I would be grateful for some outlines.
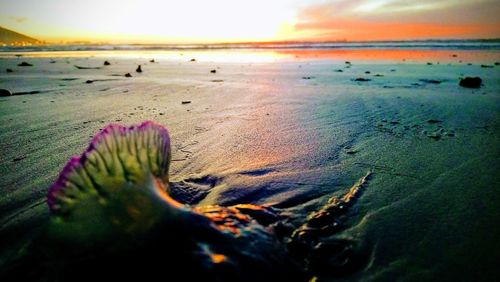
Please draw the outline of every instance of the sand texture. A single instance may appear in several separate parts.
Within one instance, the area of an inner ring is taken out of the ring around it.
[[[499,275],[498,260],[500,253],[500,175],[499,171],[500,127],[500,67],[481,67],[481,63],[491,65],[500,57],[496,52],[489,62],[470,55],[460,64],[461,54],[446,61],[433,60],[429,66],[427,60],[363,59],[357,57],[325,58],[297,57],[277,58],[245,54],[240,58],[233,54],[174,53],[167,56],[135,54],[119,55],[97,52],[80,56],[64,54],[25,55],[19,58],[4,53],[0,59],[0,89],[7,89],[16,95],[0,98],[0,265],[20,253],[50,214],[45,201],[47,190],[69,158],[82,152],[93,135],[110,122],[129,125],[151,120],[167,126],[171,135],[173,152],[170,181],[191,192],[183,195],[183,201],[192,205],[253,203],[272,204],[291,214],[291,222],[299,227],[307,214],[320,208],[333,195],[343,195],[361,177],[371,170],[373,174],[362,195],[348,213],[347,228],[334,236],[359,241],[359,250],[367,259],[362,268],[339,278],[351,281],[377,281],[470,280],[486,280]],[[484,85],[478,89],[461,88],[457,81],[464,76],[480,76]],[[328,279],[336,277],[336,273],[325,273],[320,278]],[[32,67],[17,67],[23,61],[29,62]],[[140,63],[143,72],[135,72]]]

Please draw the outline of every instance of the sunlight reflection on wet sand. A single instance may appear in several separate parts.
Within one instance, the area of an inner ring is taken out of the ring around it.
[[[257,63],[288,62],[308,60],[322,60],[341,61],[350,60],[373,61],[409,61],[422,62],[437,61],[449,63],[467,63],[472,62],[492,63],[500,60],[500,51],[496,50],[437,50],[415,49],[280,49],[272,50],[250,49],[223,49],[221,50],[109,50],[85,51],[52,51],[30,52],[0,52],[0,58],[11,57],[19,54],[27,57],[50,58],[59,58],[64,57],[71,58],[94,57],[129,59],[142,58],[159,60],[180,61],[189,61],[193,59],[200,61],[228,63],[234,62],[241,63]]]

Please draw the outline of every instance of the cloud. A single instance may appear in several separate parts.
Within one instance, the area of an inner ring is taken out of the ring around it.
[[[329,0],[331,1],[305,7],[298,12],[295,30],[302,33],[307,32],[319,40],[335,40],[339,39],[358,40],[387,40],[441,38],[481,38],[500,37],[500,20],[497,15],[500,14],[500,7],[495,0],[462,1],[456,0],[446,0],[438,1],[424,0],[411,2],[399,0]]]
[[[28,19],[27,17],[20,17],[14,16],[10,16],[9,19],[15,21],[17,23],[23,23],[29,20]]]

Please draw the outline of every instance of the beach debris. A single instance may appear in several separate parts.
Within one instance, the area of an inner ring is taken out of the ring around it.
[[[365,71],[365,74],[371,74],[371,72],[369,71]]]
[[[101,69],[101,67],[87,67],[75,65],[73,66],[76,67],[78,69]]]
[[[376,74],[373,76],[378,77],[382,77],[385,75],[380,74]]]
[[[343,70],[341,69],[336,69],[338,70],[334,70],[334,72],[343,72]]]
[[[15,54],[16,57],[19,58],[23,56],[22,54]]]
[[[12,69],[8,68],[6,70],[7,73],[11,73],[14,71]]]
[[[427,62],[427,65],[433,65],[433,63],[429,62]]]
[[[129,73],[126,73],[124,76],[128,78],[132,77],[133,76]]]
[[[136,72],[141,73],[142,71],[141,65],[138,65],[137,70],[136,68]]]
[[[217,79],[215,80],[211,80],[211,82],[214,82],[219,83],[224,81],[225,80]]]
[[[466,88],[480,88],[482,83],[482,79],[479,77],[467,77],[460,79],[459,85]]]
[[[29,66],[33,66],[34,65],[29,63],[22,61],[24,62],[19,63],[18,66],[25,67]]]
[[[433,119],[429,119],[427,122],[431,124],[442,123],[442,121],[440,120]]]
[[[302,78],[302,79],[307,80],[313,79],[316,77],[310,76],[305,76],[303,77]]]
[[[51,60],[50,63],[53,64],[57,62],[56,60]]]
[[[28,156],[24,155],[20,155],[22,156],[19,156],[13,159],[13,162],[16,162],[24,159]]]
[[[482,63],[481,68],[494,68],[494,65],[487,65],[483,64]]]
[[[419,81],[430,84],[439,84],[443,82],[439,80],[427,79],[419,79]]]
[[[428,137],[437,141],[438,140],[440,140],[442,136],[439,132],[434,132],[432,133],[427,135],[427,137]]]
[[[22,95],[30,95],[42,93],[43,92],[38,90],[34,90],[32,91],[28,91],[16,92],[12,93],[13,97],[15,94],[15,96]],[[46,92],[50,92],[48,91],[43,91]]]
[[[86,84],[90,84],[94,82],[94,80],[86,80],[85,84],[86,82]]]
[[[457,54],[453,54],[450,56],[454,57],[457,57]]]
[[[189,104],[192,102],[188,100],[185,101],[182,101],[181,104]]]
[[[155,59],[152,59],[148,62],[155,63]]]
[[[214,69],[210,70],[210,73],[214,73],[218,72]]]
[[[344,225],[346,214],[368,186],[372,173],[367,171],[344,195],[337,197],[333,196],[319,209],[309,214],[298,228],[288,223],[291,217],[285,211],[270,205],[236,204],[224,206],[214,205],[191,206],[188,200],[199,195],[203,198],[207,191],[220,184],[220,177],[208,175],[185,179],[180,182],[169,182],[169,165],[173,161],[169,134],[166,128],[150,121],[138,125],[128,126],[112,124],[105,127],[93,138],[88,147],[81,155],[70,159],[48,191],[46,200],[50,212],[49,235],[37,241],[52,247],[51,251],[37,257],[36,250],[46,251],[36,245],[27,251],[35,251],[35,261],[29,260],[23,267],[43,262],[51,265],[64,257],[65,261],[50,273],[59,281],[73,281],[75,270],[80,273],[80,265],[85,266],[85,278],[98,276],[119,278],[143,276],[146,271],[155,276],[163,274],[165,269],[155,266],[169,264],[169,275],[182,275],[188,281],[209,277],[211,281],[310,281],[316,274],[332,267],[340,273],[365,266],[365,257],[356,250],[357,240],[346,238],[336,239],[331,236],[346,229]],[[165,256],[159,264],[157,257],[171,252],[176,256]],[[151,254],[136,261],[136,254]],[[197,271],[184,271],[187,264]],[[102,268],[103,259],[108,263]]]
[[[371,81],[371,79],[365,78],[358,78],[354,79],[354,81],[359,82],[366,82]]]
[[[106,60],[107,61],[104,61],[103,65],[106,66],[112,65],[111,64],[110,62]]]
[[[195,62],[197,60],[193,58],[189,61],[191,62]]]
[[[5,89],[0,89],[0,97],[3,97],[12,96],[12,94],[9,90]]]
[[[350,155],[352,155],[358,153],[358,150],[350,149],[351,150],[347,150],[346,153]]]
[[[345,64],[350,65],[351,65],[351,62],[349,61],[345,61]]]

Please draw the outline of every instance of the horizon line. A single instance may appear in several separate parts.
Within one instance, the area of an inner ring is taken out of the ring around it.
[[[187,42],[169,43],[153,42],[149,43],[139,42],[115,43],[100,41],[81,40],[63,41],[65,40],[57,41],[50,41],[36,40],[40,43],[30,45],[34,46],[67,45],[132,45],[136,46],[155,45],[168,46],[191,45],[198,46],[205,45],[209,46],[240,45],[269,45],[276,44],[280,45],[295,44],[318,44],[341,43],[394,43],[417,42],[496,42],[500,42],[500,37],[490,38],[444,38],[410,39],[375,40],[350,40],[346,39],[328,40],[285,40],[253,41],[238,41],[216,42]],[[4,44],[8,46],[10,44]]]

